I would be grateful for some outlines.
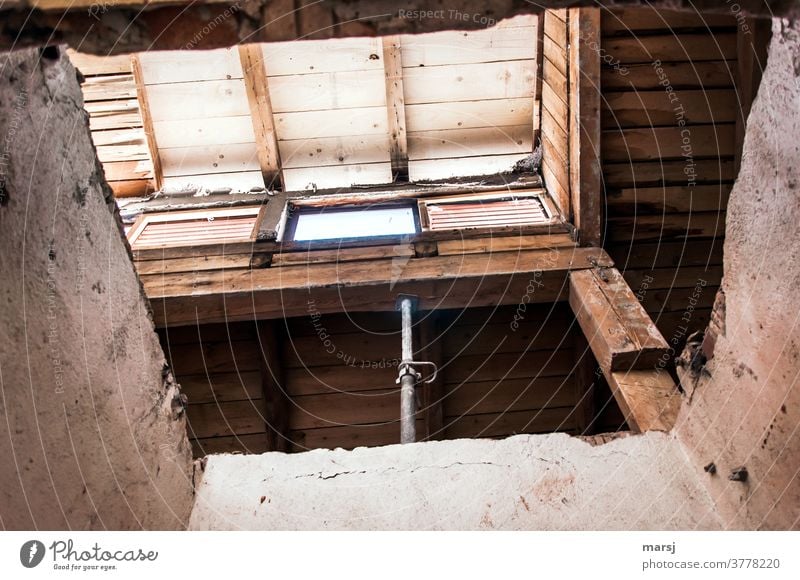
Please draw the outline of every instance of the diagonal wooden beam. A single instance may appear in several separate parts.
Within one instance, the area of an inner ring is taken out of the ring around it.
[[[671,349],[616,268],[598,268],[571,272],[569,303],[606,379],[631,428],[638,431],[657,430],[669,431],[674,424],[680,404],[680,393],[662,363],[671,356]]]
[[[388,126],[390,139],[392,170],[394,175],[407,175],[408,169],[408,150],[406,128],[401,49],[401,36],[386,36],[382,40],[385,78],[386,82],[386,102],[388,118]]]
[[[140,60],[137,55],[131,55],[131,66],[136,86],[137,96],[144,131],[149,152],[153,167],[153,173],[156,190],[161,190],[163,183],[163,174],[158,146],[157,144],[154,127]]]
[[[265,184],[271,189],[280,184],[280,158],[274,124],[272,107],[269,92],[267,72],[264,64],[263,45],[259,44],[248,44],[239,46],[239,51],[243,74],[243,80],[245,84],[256,142],[257,153],[262,174]]]

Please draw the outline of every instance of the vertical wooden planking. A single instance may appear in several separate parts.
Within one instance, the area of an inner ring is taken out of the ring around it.
[[[580,8],[569,10],[569,151],[570,200],[574,224],[578,231],[580,246],[599,246],[601,242],[601,181],[600,148],[601,131],[600,108],[601,99],[600,86],[600,53],[592,48],[586,39],[600,39],[600,8]]]
[[[382,39],[384,66],[384,72],[386,80],[386,101],[391,151],[392,172],[396,174],[408,175],[408,151],[405,116],[405,108],[403,88],[403,75],[401,51],[401,36],[387,36]]]
[[[262,45],[257,44],[239,46],[239,51],[247,94],[256,141],[256,149],[263,178],[265,183],[272,188],[280,179],[280,160],[270,98]]]
[[[145,85],[142,73],[141,64],[137,55],[133,55],[131,58],[132,71],[135,79],[137,96],[149,153],[153,166],[153,172],[156,189],[160,190],[163,183],[163,175],[156,138]]]

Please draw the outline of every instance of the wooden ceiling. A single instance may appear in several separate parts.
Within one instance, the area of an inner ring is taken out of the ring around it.
[[[70,51],[70,56],[86,78],[84,89],[94,137],[109,180],[118,196],[140,195],[161,187],[167,192],[199,189],[245,191],[278,185],[288,192],[390,183],[399,175],[413,181],[434,180],[507,171],[532,152],[535,126],[537,39],[537,16],[515,18],[498,27],[468,32],[445,32],[422,35],[274,43],[205,51],[146,52],[132,56],[91,57]]]

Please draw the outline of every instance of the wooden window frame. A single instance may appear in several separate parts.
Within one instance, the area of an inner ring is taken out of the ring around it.
[[[229,208],[214,208],[199,210],[173,211],[146,213],[139,215],[135,222],[128,230],[126,236],[132,249],[139,236],[149,224],[174,222],[194,220],[211,217],[217,218],[255,215],[255,220],[251,234],[248,238],[185,243],[174,243],[161,245],[157,248],[166,248],[196,246],[205,246],[226,243],[255,242],[260,227],[265,214],[265,205]]]

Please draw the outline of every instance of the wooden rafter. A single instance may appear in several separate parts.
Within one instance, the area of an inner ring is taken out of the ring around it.
[[[390,138],[392,168],[393,174],[407,174],[408,168],[408,151],[406,127],[402,61],[401,56],[401,36],[387,36],[382,39],[385,79],[386,77],[386,102],[388,118],[388,127]]]
[[[266,451],[275,451],[286,452],[289,448],[288,432],[290,407],[288,394],[285,389],[285,383],[280,351],[281,341],[279,337],[282,333],[279,325],[271,321],[261,321],[258,326],[259,341],[262,352],[261,370],[262,388],[264,400],[264,418],[266,426]]]
[[[668,431],[674,424],[680,404],[679,392],[662,362],[670,357],[670,348],[618,270],[613,267],[575,271],[570,274],[570,305],[597,361],[632,429],[639,431],[656,430]]]
[[[244,81],[251,113],[251,117],[255,136],[258,159],[264,181],[270,189],[280,182],[280,159],[269,92],[268,79],[264,63],[263,46],[258,43],[239,46],[239,51],[242,67]]]
[[[600,147],[601,130],[600,109],[601,98],[600,83],[600,54],[588,40],[600,41],[600,10],[596,8],[578,8],[569,10],[569,159],[570,201],[574,224],[578,231],[580,245],[598,247],[601,243],[601,180]]]
[[[150,156],[153,166],[153,173],[156,189],[160,190],[163,184],[163,174],[159,151],[155,134],[154,127],[140,61],[137,55],[131,56],[131,65],[136,87],[137,97],[144,131]]]

